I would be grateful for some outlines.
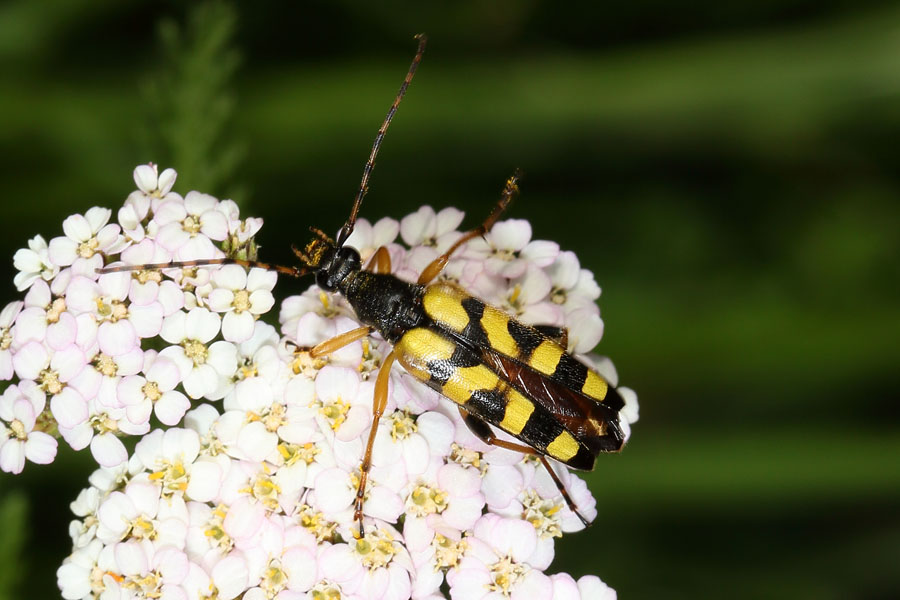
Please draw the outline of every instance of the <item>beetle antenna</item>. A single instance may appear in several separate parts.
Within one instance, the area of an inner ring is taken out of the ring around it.
[[[364,168],[360,186],[347,221],[341,229],[337,238],[337,247],[342,247],[352,232],[355,224],[361,203],[367,192],[370,175],[374,167],[375,160],[384,136],[413,77],[422,58],[428,37],[424,34],[419,34],[414,37],[418,42],[418,49],[398,93],[377,134],[368,159]]]

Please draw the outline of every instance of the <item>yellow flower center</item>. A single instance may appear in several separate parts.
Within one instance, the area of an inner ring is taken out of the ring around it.
[[[525,497],[522,502],[523,506],[522,518],[534,526],[539,536],[543,538],[556,537],[562,537],[559,513],[562,503],[542,498],[535,490],[530,489],[525,492]]]
[[[99,241],[93,237],[86,241],[79,244],[77,248],[77,254],[81,257],[86,259],[91,257],[95,254],[97,249],[99,246]]]
[[[462,539],[455,541],[440,534],[436,533],[432,543],[435,553],[436,568],[452,568],[458,565],[462,557],[468,548],[468,544],[466,540]]]
[[[147,381],[143,387],[142,385],[142,392],[146,398],[154,402],[158,401],[162,396],[157,383],[151,381]]]
[[[66,309],[66,304],[64,298],[55,298],[50,305],[46,314],[47,323],[57,323],[61,315]]]
[[[514,562],[512,558],[507,556],[490,566],[489,570],[491,575],[492,583],[486,586],[490,591],[497,592],[507,597],[510,597],[512,589],[520,579],[522,579],[529,570],[526,566]]]
[[[59,381],[57,372],[46,368],[45,370],[41,371],[38,377],[38,381],[42,389],[47,393],[55,395],[60,393],[65,386],[66,385]]]
[[[250,300],[250,292],[245,289],[235,291],[232,304],[236,313],[240,313],[250,309],[251,305]]]
[[[425,516],[429,514],[440,513],[444,511],[448,505],[447,493],[442,490],[434,488],[428,485],[422,484],[414,488],[407,500],[407,507],[409,511],[418,516]]]
[[[102,353],[100,353],[94,358],[93,363],[97,371],[98,371],[105,376],[110,377],[116,377],[118,366],[112,358]]]
[[[298,512],[298,520],[299,524],[315,536],[318,542],[328,541],[333,542],[335,538],[335,531],[338,523],[330,521],[320,512],[316,511],[310,506],[304,503],[300,508]]]
[[[355,550],[360,556],[363,565],[372,570],[386,566],[392,559],[395,554],[399,551],[398,546],[389,532],[383,529],[379,529],[368,533],[363,537],[357,540],[355,544]]]
[[[195,366],[204,365],[207,359],[209,351],[207,347],[201,342],[197,340],[185,340],[183,343],[185,354],[188,358],[192,360]]]
[[[391,415],[392,422],[391,435],[393,441],[404,440],[417,431],[417,426],[415,421],[407,411],[406,410],[396,411]]]
[[[200,232],[201,228],[201,224],[199,219],[194,216],[188,215],[182,222],[183,230],[193,236]]]

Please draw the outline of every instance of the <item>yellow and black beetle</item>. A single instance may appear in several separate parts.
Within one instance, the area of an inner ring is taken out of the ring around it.
[[[230,263],[273,270],[296,277],[313,274],[320,289],[341,294],[349,302],[362,326],[319,344],[309,351],[312,357],[323,357],[376,331],[394,347],[384,359],[376,380],[373,405],[374,418],[361,467],[354,514],[362,533],[362,511],[377,426],[387,404],[389,372],[395,359],[413,376],[456,403],[466,425],[487,444],[538,456],[542,461],[570,508],[587,524],[545,457],[550,457],[576,469],[591,470],[599,452],[618,452],[626,440],[618,419],[625,402],[616,390],[598,373],[566,352],[566,331],[558,328],[526,325],[448,281],[433,283],[451,257],[464,243],[489,231],[518,190],[518,174],[508,179],[497,205],[480,227],[467,232],[424,270],[416,283],[404,281],[391,274],[390,256],[384,247],[378,249],[365,269],[358,251],[345,244],[353,230],[380,144],[422,57],[426,41],[425,35],[418,35],[419,47],[402,85],[376,137],[349,217],[334,241],[318,229],[312,229],[316,236],[303,250],[293,249],[303,266],[289,267],[233,258],[227,258],[148,265],[107,267],[100,272],[199,266]],[[522,445],[498,439],[490,426],[501,429],[521,441]]]

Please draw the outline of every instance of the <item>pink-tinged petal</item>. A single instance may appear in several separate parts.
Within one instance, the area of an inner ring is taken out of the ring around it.
[[[212,274],[212,279],[216,286],[223,289],[232,290],[244,289],[248,281],[248,277],[247,273],[243,267],[239,265],[225,265]]]
[[[248,568],[244,559],[237,555],[231,554],[220,561],[212,568],[212,578],[218,593],[219,600],[231,600],[241,594],[247,589],[249,574]]]
[[[520,290],[518,301],[523,304],[532,304],[544,300],[548,295],[552,288],[551,282],[549,276],[542,270],[529,264],[525,276],[520,280],[512,283],[520,285]]]
[[[115,467],[127,461],[128,457],[127,451],[120,439],[111,433],[105,433],[94,437],[90,444],[92,454],[96,461],[102,466],[110,468]]]
[[[133,172],[133,176],[135,183],[140,190],[148,194],[154,192],[157,188],[158,183],[157,170],[157,166],[150,164],[137,166]]]
[[[261,504],[251,500],[244,496],[233,503],[229,508],[224,520],[223,525],[226,532],[237,540],[248,539],[258,534],[265,518],[265,507]]]
[[[51,240],[48,249],[48,256],[50,260],[54,265],[63,266],[68,266],[72,264],[77,257],[77,250],[78,242],[66,237],[56,237]]]
[[[14,371],[12,360],[12,353],[8,351],[4,351],[0,350],[0,381],[8,381],[13,377]]]
[[[514,587],[510,596],[511,600],[551,600],[553,596],[553,584],[549,577],[537,570],[531,570],[525,574],[524,578]]]
[[[381,485],[372,485],[370,481],[368,489],[368,496],[364,504],[364,512],[368,515],[391,523],[396,522],[399,517],[404,511],[404,503],[398,494],[385,486]]]
[[[161,327],[160,336],[166,341],[173,344],[178,344],[187,339],[186,328],[187,313],[179,311],[165,317]]]
[[[400,233],[401,237],[407,245],[412,246],[418,245],[423,241],[433,237],[436,233],[436,228],[435,213],[433,208],[427,205],[419,208],[416,212],[406,216],[400,221]]]
[[[71,387],[66,387],[60,393],[53,396],[50,403],[51,411],[54,417],[61,427],[72,428],[87,421],[88,415],[88,410],[87,403],[81,395],[81,394]]]
[[[78,451],[88,446],[93,437],[94,431],[92,427],[86,422],[84,422],[71,429],[60,426],[59,431],[62,437],[72,449]]]
[[[116,563],[122,573],[133,574],[146,574],[150,569],[148,558],[140,542],[134,541],[129,541],[116,544],[114,549]]]
[[[153,404],[148,398],[141,398],[138,402],[125,406],[126,417],[128,421],[136,426],[143,426],[149,423],[150,417],[153,410]]]
[[[132,305],[129,309],[130,316],[129,320],[132,324],[138,336],[142,338],[149,338],[154,337],[160,334],[162,328],[163,318],[163,308],[161,304],[155,302],[141,306]]]
[[[462,531],[470,529],[481,516],[485,503],[482,494],[478,493],[477,494],[462,498],[454,498],[449,506],[441,515],[446,525],[455,529]]]
[[[517,259],[508,262],[504,261],[495,265],[489,262],[486,266],[489,269],[507,279],[515,279],[524,275],[527,270],[528,264],[526,261]]]
[[[255,314],[259,315],[269,311],[274,305],[274,297],[269,290],[256,290],[251,293],[249,298],[251,306],[250,310]]]
[[[85,218],[90,228],[90,232],[99,232],[110,220],[112,213],[111,209],[96,206],[89,209],[85,214]]]
[[[255,268],[250,270],[247,276],[246,289],[252,292],[259,290],[272,290],[277,282],[277,272]]]
[[[193,340],[197,340],[203,343],[207,343],[215,337],[219,331],[220,323],[221,319],[218,315],[204,308],[195,308],[190,311],[186,317],[185,326],[186,337]]]
[[[182,261],[214,258],[222,256],[222,252],[218,250],[209,238],[205,236],[197,236],[188,239],[186,243],[180,248],[176,252],[175,258]]]
[[[283,567],[287,570],[289,577],[288,586],[293,591],[306,591],[316,583],[317,567],[315,554],[309,548],[299,547],[293,547],[283,553],[281,561]]]
[[[99,325],[92,314],[81,314],[76,317],[77,327],[77,331],[75,343],[82,348],[88,348],[93,347],[96,343],[96,339],[99,328]]]
[[[134,327],[130,320],[121,320],[116,322],[107,322],[100,325],[97,336],[98,343],[101,351],[106,354],[113,357],[130,352],[138,345],[138,338]]]
[[[169,316],[184,307],[185,294],[175,282],[167,280],[161,283],[157,299],[163,307],[163,312],[165,316]]]
[[[225,312],[233,309],[234,293],[231,289],[221,288],[217,288],[211,291],[207,299],[207,303],[210,309],[217,312]]]
[[[78,346],[72,345],[64,349],[58,351],[52,355],[50,363],[51,369],[57,372],[60,381],[65,382],[71,381],[81,373],[85,366],[87,361],[84,353]]]
[[[517,496],[523,485],[523,476],[519,470],[511,466],[501,466],[491,465],[484,477],[481,488],[488,505],[497,509],[504,509]]]
[[[160,195],[164,196],[170,192],[177,178],[177,174],[175,170],[171,168],[167,168],[163,172],[159,174],[158,183],[158,188]]]
[[[547,269],[555,288],[562,290],[568,290],[575,286],[578,281],[580,270],[580,264],[574,252],[568,251],[561,251],[556,259]]]
[[[199,460],[192,465],[189,482],[185,492],[187,497],[198,502],[211,502],[218,496],[223,476],[222,466],[210,460]]]
[[[224,315],[222,323],[222,333],[225,340],[231,342],[240,343],[250,339],[253,335],[255,320],[250,312],[243,312],[239,313],[233,312],[229,312]]]
[[[20,346],[30,341],[35,341],[39,342],[45,339],[48,326],[47,321],[46,313],[44,309],[36,307],[33,307],[24,309],[18,316],[15,327],[13,330],[13,338],[16,345]]]
[[[577,583],[582,600],[616,600],[617,596],[615,590],[611,588],[597,577],[592,575],[588,575],[580,578]]]
[[[411,477],[424,473],[429,464],[431,455],[429,451],[429,445],[423,436],[415,434],[405,440],[402,445],[404,462],[406,466],[407,475]]]
[[[531,239],[532,231],[531,225],[528,221],[520,219],[510,219],[496,223],[488,234],[494,247],[500,249],[518,251],[523,249]]]
[[[316,392],[319,398],[325,401],[333,401],[342,400],[348,403],[352,402],[359,392],[359,376],[356,370],[348,368],[325,365],[316,376]]]
[[[25,308],[30,308],[35,307],[45,309],[49,306],[53,298],[50,287],[44,280],[39,280],[33,285],[26,295],[24,304]]]
[[[335,432],[336,439],[345,442],[359,438],[363,431],[368,428],[372,420],[371,409],[366,409],[365,407],[357,405],[350,408],[343,423],[338,428]]]
[[[566,321],[576,326],[570,327],[569,334],[569,344],[575,353],[583,354],[592,350],[599,342],[602,337],[604,330],[604,323],[602,319],[596,312],[589,309],[579,309],[567,315]]]
[[[122,249],[124,238],[120,237],[121,228],[115,224],[108,224],[100,229],[95,236],[98,243],[98,247],[103,251],[111,254]]]
[[[448,455],[453,441],[454,428],[450,420],[443,414],[433,411],[419,415],[416,419],[416,423],[419,433],[427,440],[431,455]],[[417,380],[414,385],[421,385]]]
[[[177,425],[192,405],[185,395],[177,391],[170,391],[164,393],[155,406],[155,413],[157,417],[163,425],[173,426]]]
[[[170,253],[176,253],[188,242],[190,238],[189,234],[182,229],[181,224],[176,222],[163,225],[158,231],[155,239],[157,243]],[[154,220],[159,218],[158,212]]]
[[[247,459],[259,463],[265,460],[271,453],[275,451],[278,443],[278,436],[268,431],[262,422],[256,421],[243,426],[238,435],[237,442],[237,446]]]
[[[190,398],[197,399],[201,398],[206,395],[213,393],[218,385],[219,376],[215,369],[209,365],[205,364],[196,367],[186,376],[183,383],[185,390]]]
[[[222,377],[229,378],[236,372],[237,366],[237,349],[232,343],[225,341],[218,341],[210,345],[207,360],[207,364],[213,367]]]
[[[519,320],[524,323],[529,324],[561,325],[563,321],[563,312],[561,306],[549,301],[533,304],[529,304],[519,316]]]
[[[25,455],[29,461],[38,464],[51,464],[56,457],[58,445],[57,440],[51,436],[42,432],[31,432],[25,444]]]
[[[341,511],[348,507],[354,499],[356,491],[351,484],[349,474],[341,469],[336,467],[323,470],[316,477],[314,483],[318,508],[327,515],[332,515]]]
[[[490,575],[484,565],[477,565],[481,568],[463,568],[462,565],[456,570],[451,570],[447,575],[448,582],[450,582],[450,594],[451,600],[480,600],[486,597],[488,589],[492,582]]]
[[[60,350],[74,343],[76,339],[77,329],[77,322],[75,317],[67,311],[60,314],[58,322],[48,325],[46,331],[46,340],[48,345],[55,350]]]
[[[290,337],[301,347],[311,347],[328,338],[333,334],[333,322],[313,312],[309,312],[300,317],[296,322],[293,329],[284,333]]]
[[[161,226],[175,225],[178,229],[183,231],[180,223],[186,218],[187,214],[183,200],[179,199],[165,201],[155,207],[153,220]]]
[[[452,491],[453,496],[460,498],[472,496],[479,493],[481,486],[481,478],[478,471],[475,469],[466,468],[456,463],[448,463],[440,468],[438,472],[438,484],[442,489]]]
[[[174,389],[180,379],[180,373],[178,368],[174,361],[164,356],[157,356],[151,365],[146,371],[146,375],[148,380],[156,382],[161,391],[168,391]]]
[[[560,250],[559,245],[555,242],[543,240],[536,240],[527,244],[520,254],[521,257],[540,267],[545,267],[552,264],[558,255]]]
[[[569,600],[567,599],[578,600],[581,596],[577,584],[572,576],[567,573],[560,573],[549,576],[553,587],[553,600]]]
[[[93,233],[91,225],[85,217],[79,214],[75,214],[65,219],[63,223],[63,230],[68,238],[77,242],[83,242],[88,240],[92,237]]]
[[[23,472],[25,461],[25,445],[19,441],[14,439],[7,441],[0,446],[0,470],[10,473],[17,474]]]
[[[219,203],[218,199],[211,195],[195,191],[190,191],[184,198],[184,207],[188,214],[200,216],[206,212],[214,210]]]
[[[19,420],[24,426],[26,431],[31,431],[34,427],[36,416],[33,406],[29,400],[25,398],[19,398],[13,403],[12,410],[12,420]]]
[[[325,578],[340,583],[354,580],[361,575],[363,569],[362,565],[353,552],[347,544],[336,544],[326,548],[322,552],[319,562],[322,572]]]
[[[32,341],[26,344],[17,351],[13,357],[13,365],[17,376],[21,379],[37,379],[40,373],[49,363],[49,353],[42,343]]]

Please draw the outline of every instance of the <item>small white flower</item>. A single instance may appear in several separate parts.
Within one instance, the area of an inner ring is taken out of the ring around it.
[[[42,236],[38,235],[28,241],[28,248],[18,250],[14,256],[14,266],[19,272],[13,280],[18,291],[25,291],[39,278],[50,282],[59,272],[60,266],[50,260],[48,245]]]
[[[222,324],[223,337],[228,341],[240,343],[250,338],[253,333],[255,320],[274,306],[274,298],[271,291],[276,282],[277,273],[256,268],[246,271],[240,265],[226,265],[212,274],[213,283],[217,286],[210,294],[208,300],[209,306],[213,311],[225,313]]]

